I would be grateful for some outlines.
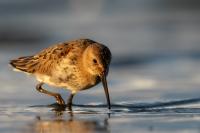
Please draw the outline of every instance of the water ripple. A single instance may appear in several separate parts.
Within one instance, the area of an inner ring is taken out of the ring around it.
[[[81,105],[77,104],[73,104],[73,113],[84,114],[125,114],[144,113],[154,114],[171,113],[191,113],[200,114],[200,108],[192,107],[188,107],[188,106],[196,104],[199,102],[200,102],[200,98],[192,98],[194,99],[189,99],[179,100],[164,102],[142,103],[138,103],[124,102],[116,103],[112,104],[112,109],[110,110],[107,109],[107,105],[105,104],[93,104],[95,103],[89,104],[83,104]],[[59,105],[55,103],[56,104],[46,105],[40,105],[30,106],[30,109],[37,108],[49,108],[54,111],[65,111],[69,112],[72,110],[68,110],[67,107],[68,106],[59,106]]]

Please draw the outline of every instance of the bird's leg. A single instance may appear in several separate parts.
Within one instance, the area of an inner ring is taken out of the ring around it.
[[[53,93],[42,88],[43,83],[40,83],[36,85],[36,89],[40,92],[51,96],[55,97],[56,101],[59,105],[65,105],[65,103],[60,94],[56,93]]]
[[[75,94],[73,93],[71,93],[67,101],[67,105],[70,109],[72,105],[72,101]]]

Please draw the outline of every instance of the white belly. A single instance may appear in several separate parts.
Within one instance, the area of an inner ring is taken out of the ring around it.
[[[97,84],[98,83],[100,82],[96,80],[96,78],[91,77],[88,79],[87,77],[81,76],[81,75],[77,77],[69,76],[70,77],[59,76],[57,77],[56,75],[52,76],[49,76],[41,74],[35,74],[36,78],[39,82],[42,82],[54,87],[58,88],[62,88],[67,89],[75,93],[82,90],[88,89]]]

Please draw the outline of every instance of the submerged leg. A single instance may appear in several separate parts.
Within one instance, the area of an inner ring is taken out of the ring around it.
[[[72,104],[72,101],[75,94],[71,93],[67,101],[68,108],[69,106],[71,109]]]
[[[48,95],[51,96],[55,97],[57,103],[61,105],[65,105],[65,103],[60,94],[56,93],[53,93],[42,88],[43,83],[39,83],[38,85],[37,83],[36,89],[40,92]]]

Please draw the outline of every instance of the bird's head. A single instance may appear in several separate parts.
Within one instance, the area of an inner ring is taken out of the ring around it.
[[[92,44],[94,45],[89,45],[86,49],[84,53],[83,59],[83,63],[86,68],[90,74],[100,76],[109,74],[108,73],[109,67],[111,59],[111,53],[109,49],[105,46],[100,44]]]
[[[110,108],[110,102],[108,90],[106,78],[107,75],[109,70],[109,66],[111,61],[111,53],[109,49],[105,46],[97,43],[98,44],[93,44],[88,46],[84,52],[83,57],[83,62],[84,66],[88,71],[91,74],[100,78],[103,84],[107,99],[109,108]]]

